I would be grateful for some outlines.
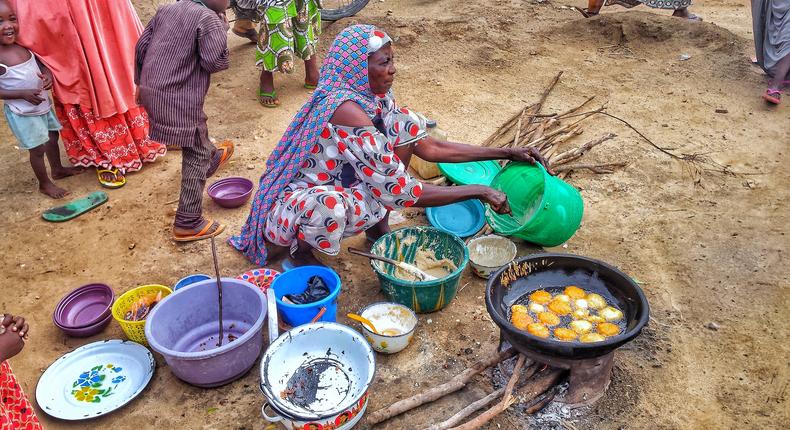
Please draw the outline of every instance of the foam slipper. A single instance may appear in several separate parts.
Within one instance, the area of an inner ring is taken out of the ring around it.
[[[221,153],[220,158],[215,168],[211,169],[207,172],[207,178],[213,176],[219,169],[221,167],[231,158],[234,153],[235,149],[234,144],[230,141],[225,141],[216,147]]]
[[[173,240],[177,242],[188,242],[202,240],[217,236],[224,231],[225,226],[217,222],[210,219],[207,219],[206,225],[196,234],[192,235],[179,235],[175,233],[173,235]]]
[[[765,101],[774,105],[779,105],[781,102],[781,90],[768,88],[762,96]]]
[[[52,222],[62,222],[70,220],[95,208],[107,202],[108,200],[108,194],[102,191],[98,191],[92,193],[85,197],[74,200],[64,205],[51,208],[42,213],[42,218],[47,221]]]
[[[267,108],[275,108],[280,106],[280,102],[275,91],[269,93],[261,91],[259,88],[258,93],[258,99],[260,104]],[[263,98],[268,98],[271,102],[265,102]]]
[[[118,178],[120,171],[116,168],[108,169],[98,168],[96,170],[98,179],[101,186],[110,189],[116,189],[121,187],[126,184],[126,180],[125,176],[121,176],[120,180]],[[102,174],[111,174],[114,179],[110,181],[108,181],[102,178]]]

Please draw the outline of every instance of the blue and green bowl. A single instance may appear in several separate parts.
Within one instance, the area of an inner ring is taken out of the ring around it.
[[[399,278],[394,275],[396,268],[392,265],[378,261],[370,262],[380,282],[381,288],[388,300],[405,305],[418,313],[428,313],[440,310],[449,304],[455,297],[460,279],[469,261],[469,252],[463,241],[456,236],[432,227],[407,227],[389,233],[381,237],[373,245],[370,251],[374,254],[413,264],[418,250],[425,249],[433,251],[438,259],[449,259],[456,265],[457,269],[445,277],[429,281],[410,281]]]

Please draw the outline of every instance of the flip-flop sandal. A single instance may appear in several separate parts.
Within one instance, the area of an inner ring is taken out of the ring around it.
[[[121,187],[126,184],[126,179],[123,175],[119,180],[118,175],[119,171],[117,168],[107,169],[97,168],[97,176],[101,186],[110,189],[116,189]],[[115,180],[109,181],[102,178],[102,174],[111,174]]]
[[[192,235],[183,235],[173,234],[173,240],[177,242],[188,242],[202,240],[217,236],[224,231],[225,226],[216,222],[216,221],[209,219],[208,218],[206,224],[203,229],[196,234]],[[212,231],[212,227],[214,228]]]
[[[52,222],[62,222],[70,220],[95,208],[107,202],[108,200],[108,194],[102,191],[98,191],[92,193],[85,197],[74,200],[64,205],[51,208],[42,213],[42,218],[47,221]]]
[[[317,88],[317,85],[312,84],[304,83],[304,88],[309,90],[313,90]]]
[[[765,101],[774,105],[779,105],[781,102],[781,91],[777,89],[773,89],[769,88],[762,96]]]
[[[258,92],[258,100],[261,105],[267,108],[276,108],[280,106],[280,101],[277,97],[276,90],[269,93],[264,92],[259,89]],[[270,103],[265,103],[262,98],[267,97],[273,101]]]
[[[235,147],[233,143],[229,141],[225,141],[216,147],[218,150],[222,151],[219,161],[217,165],[214,169],[207,172],[207,177],[211,177],[221,167],[231,158],[235,151]]]
[[[237,36],[243,38],[249,39],[251,43],[257,43],[258,39],[258,32],[253,29],[249,29],[245,32],[238,32],[237,30],[233,29],[232,28],[232,33]]]

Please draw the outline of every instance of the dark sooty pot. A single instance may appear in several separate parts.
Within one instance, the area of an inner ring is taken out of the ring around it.
[[[638,336],[649,319],[649,305],[641,289],[630,277],[612,266],[597,260],[570,254],[552,253],[530,255],[517,260],[492,274],[488,281],[486,291],[486,304],[488,312],[501,330],[503,337],[513,345],[517,350],[572,359],[592,358],[607,354]],[[575,285],[588,291],[600,294],[623,311],[626,322],[626,329],[620,334],[595,343],[565,342],[540,338],[515,328],[509,321],[509,310],[512,304],[525,295],[542,288],[563,287]]]

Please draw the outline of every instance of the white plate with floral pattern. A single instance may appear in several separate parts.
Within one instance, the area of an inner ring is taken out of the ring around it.
[[[66,354],[50,365],[39,380],[36,390],[36,400],[44,412],[53,417],[65,420],[81,420],[94,418],[114,411],[122,407],[138,396],[151,380],[155,367],[155,361],[150,351],[142,345],[130,341],[108,340],[88,344]]]

